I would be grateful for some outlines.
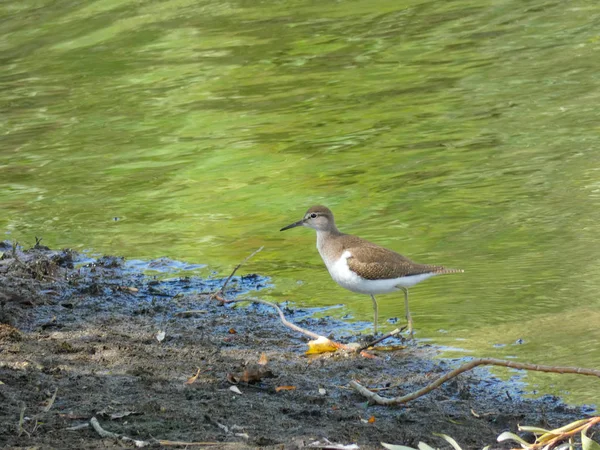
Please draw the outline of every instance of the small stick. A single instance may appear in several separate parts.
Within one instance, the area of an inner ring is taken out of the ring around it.
[[[24,431],[28,436],[30,436],[29,433],[25,430],[23,426],[24,422],[24,415],[26,407],[25,403],[22,403],[22,407],[21,407],[19,420],[18,427],[18,436],[21,436]]]
[[[92,417],[90,421],[90,423],[94,429],[102,438],[106,438],[119,439],[121,438],[121,435],[104,430],[100,425],[96,417]]]
[[[361,351],[373,346],[387,339],[395,336],[403,331],[408,326],[403,326],[405,327],[395,329],[387,334],[380,337],[371,342],[360,347],[358,351]]]
[[[416,399],[432,391],[451,379],[462,373],[481,365],[489,365],[502,366],[521,370],[538,371],[551,373],[568,374],[579,374],[600,377],[600,370],[583,368],[539,365],[527,363],[521,363],[490,358],[482,358],[473,360],[442,376],[433,382],[421,389],[406,395],[394,397],[393,398],[380,396],[353,380],[349,384],[352,388],[372,402],[382,405],[392,405],[403,404]]]
[[[246,262],[256,254],[261,251],[265,247],[263,246],[262,246],[256,250],[248,256],[241,262],[237,265],[229,276],[220,288],[212,294],[211,298],[215,298],[221,294],[224,294],[225,289],[227,285],[238,269]]]
[[[277,311],[281,321],[285,326],[291,329],[314,339],[319,339],[323,336],[301,327],[287,320],[283,312],[279,306],[274,303],[265,300],[253,298],[236,299],[230,300],[216,298],[221,302],[226,303],[248,302],[264,304],[273,308]],[[335,347],[339,349],[362,354],[364,350],[352,346],[337,342],[327,338]]]
[[[137,440],[105,430],[101,427],[96,417],[91,417],[90,423],[96,432],[103,438],[119,439],[123,441],[133,442],[136,447],[144,447],[150,445],[150,442],[146,441]]]
[[[243,298],[245,299],[224,300],[223,303],[250,302],[263,304],[271,307],[275,309],[279,315],[282,322],[285,326],[293,330],[301,333],[305,335],[314,339],[319,339],[321,335],[305,329],[287,320],[283,312],[280,307],[276,304],[268,301],[254,298]]]

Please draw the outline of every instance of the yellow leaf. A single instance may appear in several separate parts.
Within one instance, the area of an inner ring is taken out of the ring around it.
[[[314,354],[319,354],[329,352],[336,352],[337,348],[332,341],[321,335],[317,340],[313,340],[308,342],[308,346],[309,348],[306,352],[307,355]]]
[[[187,385],[193,384],[197,379],[200,373],[200,368],[198,368],[196,374],[188,379],[185,383]]]

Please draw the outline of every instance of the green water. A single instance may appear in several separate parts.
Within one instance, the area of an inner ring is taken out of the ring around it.
[[[261,293],[266,298],[312,306],[346,305],[325,313],[367,322],[372,318],[371,300],[336,287],[319,258],[312,229],[279,230],[317,203],[333,208],[341,231],[357,234],[423,262],[465,268],[465,274],[434,278],[411,289],[411,306],[419,338],[465,350],[461,354],[514,358],[519,361],[600,368],[600,5],[587,0],[419,1],[415,0],[295,1],[104,0],[80,2],[61,0],[11,0],[0,3],[0,238],[30,243],[42,235],[45,245],[149,259],[162,256],[207,266],[199,275],[224,274],[261,244],[266,248],[241,270],[269,275],[273,285]],[[572,376],[529,375],[530,390],[559,394],[573,403],[599,403],[600,381]],[[403,316],[401,294],[379,297],[381,326],[392,329],[386,318]]]

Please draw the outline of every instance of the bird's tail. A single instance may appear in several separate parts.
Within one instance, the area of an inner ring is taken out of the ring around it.
[[[439,266],[441,267],[436,267],[434,273],[437,274],[443,274],[460,273],[464,273],[464,270],[462,269],[456,269],[443,267]]]

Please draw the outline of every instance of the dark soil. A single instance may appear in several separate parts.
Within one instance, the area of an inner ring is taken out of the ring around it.
[[[369,406],[361,396],[346,387],[349,381],[356,378],[369,387],[401,386],[380,393],[389,396],[415,391],[462,361],[435,359],[436,349],[419,343],[394,352],[374,352],[376,359],[340,353],[306,357],[307,338],[284,327],[274,312],[263,306],[223,305],[200,292],[213,292],[224,280],[189,278],[160,281],[144,275],[119,257],[104,257],[93,260],[68,250],[52,251],[38,244],[26,251],[0,243],[0,353],[0,445],[4,448],[77,449],[134,447],[130,442],[102,437],[88,424],[94,416],[106,430],[161,446],[157,440],[217,443],[213,448],[302,448],[316,441],[358,445],[361,449],[381,448],[380,441],[416,447],[420,440],[441,448],[450,448],[432,432],[445,433],[455,438],[467,450],[490,444],[497,449],[496,437],[505,430],[516,431],[518,423],[554,428],[585,417],[592,411],[565,406],[558,398],[522,399],[515,385],[499,381],[483,369],[464,374],[431,393],[402,407]],[[289,319],[323,335],[339,329],[340,323],[311,317],[311,311],[285,309]],[[257,275],[234,277],[226,296],[230,297],[262,287],[268,281]],[[253,384],[239,381],[240,395],[230,390],[234,379],[243,378],[244,372],[265,375]],[[268,358],[266,366],[257,364],[262,353]],[[201,369],[194,383],[185,382]],[[295,390],[275,390],[281,386],[294,386]],[[354,338],[335,335],[337,340],[348,341]],[[194,314],[177,315],[186,310],[198,310]]]

